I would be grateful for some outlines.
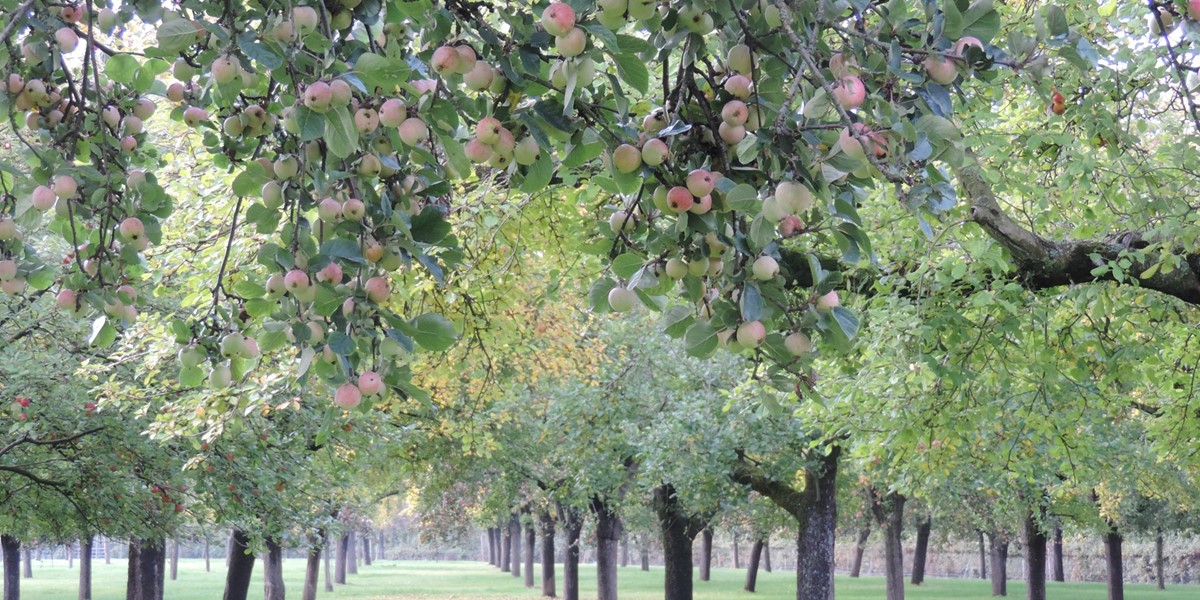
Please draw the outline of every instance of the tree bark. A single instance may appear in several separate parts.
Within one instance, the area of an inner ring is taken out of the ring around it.
[[[502,546],[501,544],[501,572],[507,573],[511,572],[511,567],[512,535],[511,526],[507,525],[501,529]]]
[[[362,536],[362,551],[363,557],[362,557],[364,566],[370,566],[372,563],[370,536],[367,532],[364,532]]]
[[[1024,524],[1024,532],[1027,587],[1027,600],[1046,600],[1046,585],[1047,539],[1040,527],[1032,512],[1027,512]]]
[[[21,556],[21,545],[19,540],[13,536],[5,534],[0,536],[0,549],[3,553],[3,569],[4,573],[3,600],[20,600]]]
[[[276,538],[268,538],[266,542],[267,552],[264,558],[264,600],[286,600],[286,595],[282,569],[283,551],[280,541]]]
[[[628,567],[630,560],[629,537],[627,532],[622,533],[620,555],[620,568]]]
[[[211,572],[210,549],[210,542],[206,534],[204,538],[204,554],[205,568],[206,572]]]
[[[623,527],[618,515],[604,502],[598,498],[593,498],[592,507],[597,519],[596,527],[597,549],[597,600],[617,600],[618,595],[617,582],[617,571],[619,542]]]
[[[1155,571],[1156,575],[1157,589],[1161,590],[1165,590],[1164,565],[1164,539],[1161,529],[1157,530],[1155,550]]]
[[[985,548],[985,536],[984,532],[980,530],[978,532],[980,568],[980,579],[988,579],[987,560],[987,552]]]
[[[105,536],[104,543],[104,554],[105,564],[107,565],[111,564],[110,544],[110,540]]]
[[[1056,525],[1054,529],[1053,554],[1052,567],[1052,579],[1057,582],[1065,582],[1065,576],[1063,554],[1063,541],[1062,530],[1060,526]]]
[[[856,578],[860,577],[861,569],[865,547],[871,531],[869,527],[863,527],[859,530],[849,574],[849,577]]]
[[[640,548],[640,555],[641,571],[650,571],[650,565],[649,550],[645,547]]]
[[[704,522],[700,519],[687,515],[679,503],[675,488],[669,483],[654,488],[652,502],[657,517],[662,539],[665,571],[665,600],[693,600],[693,544],[695,537],[703,532],[711,539],[711,530],[706,528]]]
[[[166,557],[165,541],[160,539],[156,540],[142,540],[134,539],[130,541],[129,576],[127,587],[127,600],[162,600]]]
[[[351,528],[347,535],[346,570],[347,574],[358,574],[357,539],[356,532]]]
[[[347,560],[349,540],[349,534],[347,533],[339,537],[337,544],[334,571],[334,583],[339,584],[345,584],[347,572]]]
[[[763,474],[759,468],[742,457],[731,476],[734,480],[750,487],[773,501],[797,520],[797,558],[796,569],[797,579],[796,594],[797,600],[828,600],[834,597],[834,557],[837,520],[837,470],[841,449],[838,445],[827,446],[827,454],[813,457],[818,464],[804,470],[805,484],[801,492],[789,484],[772,479]]]
[[[1104,535],[1105,557],[1107,568],[1107,578],[1108,600],[1124,600],[1123,577],[1122,535],[1116,527],[1112,526],[1110,530]]]
[[[233,555],[233,537],[231,536],[227,539],[225,560],[227,569],[231,564],[232,559]]]
[[[713,543],[714,533],[711,528],[705,528],[701,534],[701,546],[699,576],[699,580],[705,582],[710,581],[713,551]]]
[[[64,545],[68,565],[68,569],[74,569],[74,551],[73,544],[68,543]]]
[[[542,510],[540,514],[542,544],[541,567],[542,597],[556,597],[555,564],[555,523],[554,516],[547,510]]]
[[[732,551],[733,565],[735,569],[740,569],[740,560],[738,540],[737,532],[736,528],[731,528],[730,532],[732,543]]]
[[[769,538],[763,537],[762,562],[762,567],[764,571],[768,573],[772,572],[770,553],[770,549]]]
[[[23,579],[33,579],[32,566],[32,549],[27,544],[23,550]]]
[[[127,575],[126,600],[138,600],[141,596],[141,583],[139,567],[140,542],[136,538],[130,540],[128,549],[127,560]]]
[[[752,547],[749,559],[745,581],[744,590],[748,592],[755,592],[758,571],[761,557],[763,552],[764,543],[761,539],[755,541]]]
[[[177,538],[172,540],[171,544],[170,565],[170,573],[169,577],[171,581],[176,581],[178,576],[179,548],[179,541]]]
[[[1007,562],[1009,541],[997,532],[993,532],[989,535],[991,555],[991,587],[993,596],[1007,596]]]
[[[488,546],[487,550],[488,560],[488,564],[495,566],[497,565],[495,546],[495,532],[494,528],[488,527],[487,532]]]
[[[509,524],[509,528],[511,539],[511,547],[510,551],[511,563],[510,569],[512,577],[517,578],[521,578],[522,532],[521,523],[517,514],[513,514]]]
[[[334,592],[334,581],[331,575],[331,565],[330,554],[337,554],[336,541],[331,547],[331,541],[328,532],[324,532],[322,547],[323,549],[324,577],[324,590],[327,592]]]
[[[535,551],[536,541],[536,533],[532,522],[525,525],[524,534],[524,558],[525,566],[524,579],[525,587],[531,589],[535,586],[534,573]]]
[[[224,595],[224,600],[247,600],[252,575],[255,564],[255,556],[250,550],[249,539],[246,533],[236,528],[231,535],[229,564]]]
[[[904,600],[903,538],[902,540],[903,510],[907,498],[893,491],[882,497],[873,489],[870,491],[872,499],[871,509],[878,523],[882,526],[884,536],[886,573],[886,600]]]
[[[302,600],[316,600],[318,593],[318,586],[323,553],[322,542],[325,536],[322,531],[315,535],[310,534],[307,539],[308,545],[304,583],[302,594]]]
[[[928,549],[928,544],[931,531],[931,518],[927,516],[918,522],[917,536],[914,551],[911,580],[913,585],[920,585],[924,580]]]
[[[89,534],[80,539],[80,561],[78,600],[92,600],[92,552],[94,540],[93,536]]]
[[[565,526],[566,540],[564,567],[564,600],[579,600],[579,572],[580,550],[580,538],[583,524],[581,515],[574,509],[569,509],[561,512],[566,516]]]

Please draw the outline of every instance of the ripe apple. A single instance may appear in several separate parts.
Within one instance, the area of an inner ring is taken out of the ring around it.
[[[706,214],[712,210],[713,200],[711,195],[706,195],[694,200],[692,207],[688,211],[698,215]]]
[[[383,277],[372,277],[365,282],[364,289],[369,300],[378,304],[385,302],[390,294],[389,281]]]
[[[687,212],[693,205],[695,200],[692,193],[688,188],[680,186],[675,186],[667,192],[666,202],[670,210],[676,214]]]
[[[501,132],[505,129],[502,123],[494,117],[485,117],[477,123],[475,130],[475,136],[481,143],[489,145],[497,144],[500,140]]]
[[[64,288],[56,294],[55,303],[58,308],[70,311],[76,310],[77,305],[77,296],[74,290],[68,288]],[[0,273],[0,279],[2,279],[2,273]]]
[[[752,81],[746,76],[739,74],[734,74],[726,80],[723,87],[728,93],[737,98],[744,99],[750,97],[752,93],[753,87]]]
[[[319,22],[319,17],[317,12],[314,8],[307,6],[299,6],[292,9],[292,20],[295,24],[298,30],[303,33],[315,30]]]
[[[124,241],[134,242],[142,238],[145,233],[144,225],[141,220],[135,217],[128,217],[122,221],[119,227],[119,234]]]
[[[0,281],[8,281],[14,279],[17,273],[17,266],[16,262],[10,259],[0,260]]]
[[[684,278],[688,273],[688,263],[680,258],[676,257],[668,260],[665,266],[665,274],[672,279],[678,280]]]
[[[355,122],[355,126],[359,133],[364,134],[368,134],[374,131],[379,127],[380,123],[378,112],[370,108],[365,107],[357,110],[354,118]]]
[[[220,85],[226,85],[231,83],[240,77],[241,66],[237,58],[230,55],[222,55],[214,59],[211,64],[209,71],[215,82]]]
[[[724,105],[721,112],[721,116],[724,122],[732,126],[736,126],[745,124],[749,116],[749,110],[746,104],[740,100],[731,100]]]
[[[33,191],[31,197],[34,208],[42,211],[46,211],[53,208],[58,196],[47,186],[39,185]]]
[[[320,220],[326,223],[335,224],[341,221],[343,216],[342,211],[342,204],[332,198],[325,198],[318,203],[317,213]]]
[[[1188,0],[1187,7],[1188,16],[1194,20],[1200,20],[1200,0]]]
[[[635,217],[628,212],[623,210],[618,210],[613,213],[609,219],[610,228],[614,234],[627,233],[634,231],[636,229],[637,221]]]
[[[459,55],[455,48],[447,45],[444,45],[439,47],[434,51],[430,61],[430,65],[436,73],[443,75],[447,75],[455,73],[458,69]]]
[[[608,300],[610,307],[613,311],[618,313],[631,311],[638,301],[637,295],[633,291],[621,286],[616,286],[609,291]]]
[[[350,221],[359,222],[365,217],[366,207],[362,201],[356,198],[349,198],[342,205],[342,214],[344,218]]]
[[[958,73],[958,68],[955,62],[937,54],[930,53],[922,64],[930,80],[943,85],[948,85],[957,79]]]
[[[78,185],[73,176],[64,174],[55,176],[51,185],[51,189],[58,198],[70,198],[75,196],[78,190]]]
[[[862,123],[854,123],[852,126],[855,132],[864,137],[870,142],[870,147],[874,156],[881,158],[887,155],[887,148],[886,141],[880,133],[873,131]],[[861,160],[865,158],[865,153],[861,143],[851,132],[850,128],[843,128],[839,135],[838,146],[847,155]]]
[[[557,36],[555,42],[555,47],[560,54],[565,57],[574,57],[583,53],[587,44],[587,36],[583,29],[575,26],[564,35]]]
[[[561,36],[566,34],[574,28],[576,20],[576,12],[570,5],[563,2],[552,2],[543,12],[541,18],[541,22],[545,31],[551,35],[556,36]]]
[[[332,101],[332,91],[329,84],[323,81],[317,81],[307,86],[304,93],[303,100],[305,107],[314,112],[321,113],[325,112],[330,108]]]
[[[345,383],[336,389],[333,404],[338,407],[347,410],[351,410],[358,406],[361,402],[362,393],[358,387],[352,383]]]
[[[647,165],[652,166],[657,166],[662,164],[669,156],[669,149],[666,143],[662,140],[658,138],[653,138],[646,141],[643,145],[641,151],[641,161]]]
[[[381,378],[375,371],[363,371],[358,378],[358,387],[362,393],[371,396],[379,394],[383,389],[383,383]]]
[[[843,109],[852,110],[862,105],[866,98],[866,89],[861,79],[856,76],[850,76],[840,79],[833,87],[833,95],[834,99]]]
[[[751,75],[753,62],[750,47],[744,44],[735,44],[729,51],[727,55],[726,64],[728,70],[748,77]]]
[[[645,116],[642,123],[642,127],[644,132],[651,135],[655,135],[660,131],[668,126],[666,118],[666,113],[662,108],[654,110]]]
[[[840,80],[855,75],[858,70],[858,64],[854,56],[839,52],[830,57],[829,68],[835,79]]]
[[[306,291],[311,285],[308,275],[303,271],[299,269],[293,269],[284,276],[284,285],[288,291],[294,294]]]
[[[688,174],[686,181],[686,187],[694,197],[702,197],[711,193],[715,184],[715,179],[709,171],[704,169],[695,169]]]
[[[61,27],[55,33],[55,40],[62,54],[68,54],[74,51],[78,45],[79,39],[76,33],[70,27]]]
[[[206,110],[200,107],[192,106],[183,111],[183,119],[186,125],[195,128],[201,123],[208,120],[209,116]]]
[[[334,79],[329,84],[331,106],[348,106],[352,98],[352,90],[349,84],[345,81],[341,79]]]
[[[317,272],[316,276],[317,282],[327,282],[335,285],[341,283],[344,277],[344,272],[340,265],[335,262],[331,262]]]
[[[718,134],[722,141],[731,146],[739,144],[747,136],[747,131],[745,125],[732,125],[727,122],[721,122],[718,127]]]
[[[424,121],[417,117],[411,117],[404,120],[398,128],[398,133],[401,140],[407,145],[412,146],[416,146],[428,137],[428,129]]]
[[[960,62],[966,63],[965,54],[968,47],[975,47],[982,51],[985,49],[982,43],[978,38],[971,36],[965,36],[956,42],[953,49],[955,54]]]
[[[381,124],[388,127],[399,127],[407,117],[407,108],[403,100],[392,98],[383,102],[378,111],[380,125]]]
[[[455,72],[461,75],[465,75],[473,70],[478,62],[478,57],[473,47],[469,45],[463,44],[454,47],[458,57],[457,65]]]
[[[815,305],[817,309],[825,312],[830,311],[834,308],[840,305],[839,297],[836,291],[831,291],[816,298]]]
[[[776,200],[791,214],[798,214],[806,212],[812,208],[814,201],[812,192],[804,185],[790,181],[782,181],[776,186],[775,196]]]

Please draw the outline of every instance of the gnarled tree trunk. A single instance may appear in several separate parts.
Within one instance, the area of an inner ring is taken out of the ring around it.
[[[347,535],[346,570],[347,574],[358,574],[357,537],[355,530],[351,529]]]
[[[594,498],[592,504],[593,511],[596,515],[597,561],[597,600],[616,600],[618,596],[617,583],[617,573],[619,542],[623,527],[617,514],[603,501],[598,498]]]
[[[1065,578],[1063,554],[1063,541],[1062,530],[1060,526],[1056,525],[1054,529],[1053,554],[1052,565],[1052,579],[1057,582],[1064,582]]]
[[[283,551],[280,542],[277,538],[268,538],[266,542],[267,552],[264,558],[264,600],[286,600],[286,595],[282,569]]]
[[[555,564],[555,522],[554,517],[549,510],[542,510],[540,514],[542,545],[541,563],[542,597],[556,597]]]
[[[699,576],[699,580],[707,582],[711,580],[711,571],[713,551],[713,543],[714,533],[711,528],[705,528],[701,534],[701,546]]]
[[[849,573],[849,577],[856,578],[860,577],[865,547],[871,531],[869,527],[862,527],[858,532],[857,540]]]
[[[535,550],[536,542],[536,533],[532,523],[525,524],[524,533],[524,537],[525,577],[524,582],[526,588],[533,588],[535,584],[534,575]]]
[[[1037,522],[1034,515],[1031,511],[1026,514],[1023,527],[1024,531],[1026,572],[1027,582],[1027,600],[1046,600],[1046,569],[1047,539]]]
[[[769,538],[763,538],[762,561],[762,567],[764,571],[768,573],[772,572],[770,553],[770,547]]]
[[[1104,535],[1105,557],[1107,569],[1107,578],[1108,600],[1124,600],[1123,577],[1123,563],[1122,548],[1123,538],[1116,526],[1111,526],[1110,530]]]
[[[993,532],[989,534],[991,562],[991,587],[993,596],[1007,596],[1007,562],[1009,542],[1000,532]]]
[[[675,489],[671,484],[664,484],[654,489],[652,501],[661,533],[664,554],[665,576],[665,600],[691,600],[693,596],[693,567],[692,560],[693,540],[702,530],[711,534],[711,530],[705,529],[702,520],[685,514],[678,501]]]
[[[166,557],[165,541],[160,539],[156,540],[144,540],[132,539],[130,543],[130,552],[126,598],[130,600],[162,600]]]
[[[235,529],[231,536],[229,563],[223,600],[247,600],[252,575],[255,563],[255,555],[250,551],[249,540],[245,532]]]
[[[877,522],[882,526],[884,536],[886,573],[886,600],[904,600],[904,593],[903,542],[902,538],[903,510],[906,498],[895,492],[890,492],[881,498],[872,488],[871,495],[873,500],[871,508]]]
[[[579,573],[580,551],[580,538],[583,524],[582,517],[575,509],[571,508],[561,512],[566,516],[565,523],[566,543],[564,565],[564,600],[579,600]]]
[[[345,584],[347,573],[347,563],[349,540],[349,534],[347,533],[339,537],[337,544],[334,569],[334,583],[339,584]]]
[[[319,532],[315,535],[309,535],[307,539],[308,547],[304,583],[302,594],[302,600],[316,600],[318,593],[318,586],[322,560],[324,532]]]

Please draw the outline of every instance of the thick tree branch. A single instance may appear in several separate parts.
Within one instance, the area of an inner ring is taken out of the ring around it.
[[[1010,217],[1000,204],[991,187],[984,178],[976,158],[971,156],[972,162],[954,170],[971,208],[971,219],[982,227],[986,233],[1010,252],[1016,263],[1020,283],[1029,289],[1038,290],[1091,282],[1119,281],[1111,270],[1092,273],[1097,267],[1116,261],[1129,251],[1145,247],[1147,243],[1138,232],[1127,232],[1101,239],[1079,240],[1048,240],[1027,229]],[[1139,285],[1177,298],[1192,304],[1200,304],[1200,253],[1193,252],[1185,255],[1185,266],[1164,274],[1160,268],[1151,276],[1139,279]],[[1127,277],[1135,277],[1157,263],[1153,258],[1136,259],[1126,255],[1133,263],[1123,270]]]
[[[761,468],[754,464],[739,451],[738,459],[730,476],[734,482],[747,486],[771,500],[801,522],[806,518],[810,507],[816,499],[817,486],[811,470],[805,470],[806,487],[802,492],[787,484],[768,477]]]

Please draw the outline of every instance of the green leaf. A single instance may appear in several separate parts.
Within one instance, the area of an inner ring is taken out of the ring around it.
[[[999,14],[994,8],[992,0],[978,0],[973,2],[966,12],[962,14],[962,36],[970,36],[978,38],[985,44],[990,43],[999,30],[1001,24]]]
[[[642,256],[632,253],[625,253],[613,260],[611,266],[613,273],[622,278],[627,279],[633,276],[644,264],[645,260]]]
[[[772,223],[759,214],[754,219],[751,224],[749,240],[755,249],[759,249],[763,248],[772,242],[775,238],[775,229]]]
[[[325,116],[315,112],[304,106],[297,106],[294,110],[294,116],[299,126],[300,134],[300,140],[305,142],[315,140],[319,138],[324,134],[325,128]]]
[[[380,88],[386,93],[394,89],[397,82],[406,81],[410,70],[405,62],[399,59],[391,59],[372,53],[364,53],[359,57],[354,66],[354,72],[363,83],[371,91],[375,88]]]
[[[748,184],[743,183],[736,186],[725,195],[725,200],[727,207],[731,210],[739,212],[756,212],[759,208],[758,194],[754,187]]]
[[[356,346],[354,340],[348,335],[342,332],[338,331],[332,333],[328,338],[328,344],[331,350],[338,355],[348,357],[353,354]]]
[[[456,342],[458,335],[452,323],[443,316],[436,313],[425,313],[410,321],[412,328],[412,336],[416,343],[425,349],[437,352],[444,351],[449,348]]]
[[[263,186],[269,179],[262,165],[257,162],[251,161],[247,166],[234,180],[231,187],[235,196],[256,196],[260,194]]]
[[[274,312],[277,306],[275,301],[256,298],[256,299],[247,300],[244,304],[245,311],[253,318],[262,318]]]
[[[590,286],[588,296],[589,305],[594,312],[598,314],[604,314],[612,312],[607,298],[610,291],[617,285],[611,278],[605,277],[596,281]]]
[[[712,356],[715,352],[718,346],[718,340],[716,332],[709,323],[701,321],[693,324],[688,328],[685,334],[685,346],[687,354],[700,358],[707,358]]]
[[[132,84],[136,76],[139,66],[137,59],[128,54],[118,54],[109,58],[105,66],[105,73],[109,78],[118,83],[128,85]]]
[[[169,54],[175,54],[195,44],[196,40],[196,30],[192,22],[187,19],[180,18],[164,23],[158,28],[156,33],[157,45],[159,49]]]
[[[695,321],[694,312],[690,306],[684,305],[674,305],[665,310],[660,321],[665,333],[674,338],[678,338],[682,336],[686,333],[688,327]]]
[[[348,158],[358,149],[359,136],[352,117],[346,107],[339,106],[326,113],[325,139],[327,146],[332,154],[339,158]]]
[[[544,190],[549,184],[553,177],[554,169],[553,160],[549,152],[542,152],[540,156],[536,162],[528,167],[525,175],[525,179],[521,186],[521,190],[528,193],[535,193]]]
[[[452,228],[451,224],[445,220],[444,215],[436,206],[426,205],[419,214],[412,219],[411,226],[411,235],[415,241],[428,244],[435,244],[443,240],[450,232]]]
[[[647,92],[649,85],[649,73],[645,63],[637,54],[631,53],[622,53],[612,55],[617,65],[618,76],[630,86],[643,94]]]
[[[111,345],[116,340],[117,332],[115,328],[108,320],[107,316],[101,316],[93,322],[90,334],[87,341],[89,345],[91,345],[103,348]]]
[[[323,243],[320,248],[320,254],[327,257],[331,260],[342,260],[359,264],[366,263],[361,253],[359,245],[355,240],[344,238],[334,238]]]
[[[179,383],[184,387],[198,387],[203,383],[207,375],[204,369],[198,366],[194,367],[184,367],[180,369],[179,378]]]
[[[743,289],[740,301],[741,307],[741,315],[743,321],[755,321],[760,319],[762,314],[763,300],[761,292],[758,286],[752,283],[747,283]]]

